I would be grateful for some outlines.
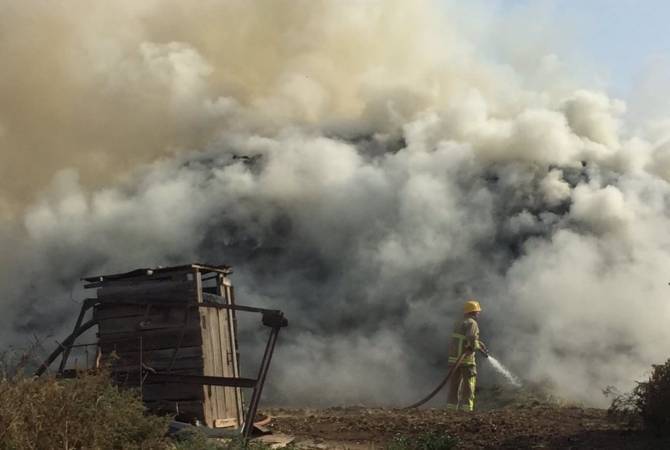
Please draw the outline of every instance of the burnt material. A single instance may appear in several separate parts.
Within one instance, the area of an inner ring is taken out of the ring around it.
[[[139,388],[144,402],[150,410],[174,413],[181,417],[199,421],[212,428],[237,428],[247,438],[250,434],[279,331],[288,322],[281,311],[235,304],[234,292],[229,276],[232,272],[228,266],[191,265],[153,269],[140,269],[125,273],[84,278],[84,287],[96,290],[96,298],[85,299],[73,331],[39,368],[36,375],[40,375],[62,354],[58,371],[61,376],[71,372],[65,366],[78,336],[94,325],[98,325],[96,366],[108,366],[113,379],[119,385]],[[240,378],[236,312],[260,313],[263,325],[272,328],[256,379]],[[253,388],[248,410],[244,415],[241,388]],[[93,310],[92,319],[83,321],[89,309]]]

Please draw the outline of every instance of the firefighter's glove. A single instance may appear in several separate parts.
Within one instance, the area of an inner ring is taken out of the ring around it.
[[[484,356],[487,358],[489,357],[489,353],[487,348],[485,344],[484,343],[480,341],[479,344],[479,350],[483,356]]]

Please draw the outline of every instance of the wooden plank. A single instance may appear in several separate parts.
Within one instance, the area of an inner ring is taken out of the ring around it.
[[[240,377],[239,360],[239,350],[237,338],[237,319],[235,310],[222,310],[226,315],[228,319],[228,337],[230,345],[229,351],[231,352],[232,360],[232,377]],[[223,276],[220,280],[220,284],[219,288],[221,296],[225,297],[227,304],[235,305],[234,289],[228,277]],[[233,393],[235,413],[240,423],[243,421],[243,409],[242,394],[240,388],[229,388]]]
[[[170,303],[163,303],[155,302],[146,304],[103,303],[98,305],[94,308],[94,319],[99,320],[139,317],[147,316],[156,317],[165,316],[182,317],[186,308],[193,309],[197,305],[185,305]]]
[[[113,303],[100,306],[94,310],[93,315],[94,319],[100,322],[107,320],[118,320],[122,319],[139,321],[143,319],[153,321],[166,321],[170,320],[179,321],[184,321],[186,318],[186,311],[193,308],[189,305],[167,304],[129,305],[117,304]],[[193,318],[193,322],[197,324],[197,320]]]
[[[139,336],[142,336],[144,350],[154,350],[175,348],[178,343],[180,333],[170,330],[149,330],[149,331],[130,333],[117,333],[101,334],[99,340],[99,345],[103,353],[108,353],[115,351],[121,353],[131,351],[139,351]],[[182,346],[186,347],[195,346],[202,346],[202,334],[200,329],[194,329],[188,328],[184,334],[182,341]]]
[[[181,291],[165,291],[163,292],[151,292],[140,294],[126,294],[120,293],[111,295],[107,295],[104,297],[98,297],[98,302],[102,304],[116,303],[123,304],[143,304],[154,303],[158,304],[171,303],[178,303],[182,304],[195,302],[195,298],[193,292]]]
[[[98,321],[107,319],[129,317],[140,317],[144,315],[146,310],[146,305],[142,305],[134,304],[136,305],[114,304],[102,304],[95,307],[93,313],[93,318]]]
[[[124,387],[139,387],[139,371],[137,365],[126,370],[109,371],[115,383]],[[201,371],[198,371],[191,368],[187,368],[183,369],[174,369],[168,374],[171,376],[201,376]],[[147,379],[153,375],[144,369],[143,374]],[[171,382],[170,380],[158,379],[162,382]],[[196,372],[200,372],[200,374],[195,375]]]
[[[214,373],[211,375],[218,376],[224,376],[223,367],[223,349],[221,347],[218,315],[218,311],[214,309],[208,309],[207,313],[210,326],[209,328],[210,334],[210,342],[212,346],[213,365]],[[224,388],[219,386],[212,389],[216,399],[216,418],[227,418],[226,403]]]
[[[148,268],[142,269],[137,269],[130,272],[116,274],[98,275],[90,277],[82,278],[82,280],[91,283],[128,283],[140,281],[153,280],[165,278],[175,279],[181,276],[182,278],[191,272],[192,266],[182,266],[167,268],[160,268],[152,269]]]
[[[222,274],[228,274],[232,273],[232,267],[225,265],[218,266],[214,266],[196,263],[190,266],[197,269],[202,273],[214,272]]]
[[[222,375],[228,377],[235,377],[232,365],[231,343],[229,341],[229,330],[227,317],[228,317],[227,311],[223,310],[212,310],[213,315],[218,323],[218,338],[221,351],[222,366],[221,371]],[[225,409],[223,412],[225,418],[237,418],[237,413],[235,393],[235,388],[227,388],[222,388],[222,393]]]
[[[102,337],[111,334],[119,334],[126,333],[133,334],[140,332],[163,330],[168,331],[172,330],[178,335],[186,322],[188,329],[196,329],[200,327],[197,315],[187,310],[188,306],[184,305],[121,305],[113,304],[97,307],[93,315],[98,321],[98,335]]]
[[[98,299],[103,299],[111,297],[130,296],[135,297],[149,295],[163,294],[170,293],[189,294],[194,296],[196,287],[194,281],[184,280],[178,281],[166,281],[150,282],[133,285],[117,286],[102,287],[97,290],[97,295]]]
[[[139,339],[140,336],[144,336],[152,334],[160,333],[166,336],[172,335],[178,337],[183,329],[187,333],[198,329],[198,327],[191,325],[185,327],[183,323],[174,323],[172,324],[163,324],[163,326],[158,326],[151,328],[133,330],[129,329],[125,330],[120,328],[122,324],[117,324],[119,327],[112,330],[108,330],[107,327],[103,327],[98,333],[99,337],[103,339],[109,336],[114,336],[125,337],[129,339],[135,338]],[[132,328],[131,325],[125,328]],[[130,325],[134,324],[130,321]]]
[[[142,363],[146,366],[156,370],[167,370],[171,367],[174,369],[183,369],[190,368],[195,369],[192,374],[198,374],[202,373],[203,359],[200,346],[180,348],[177,352],[176,357],[173,362],[173,349],[157,350],[148,350],[143,352],[141,356]],[[116,352],[113,354],[103,354],[102,359],[103,363],[108,363],[113,371],[124,370],[124,368],[129,368],[138,367],[140,362],[140,352]]]
[[[148,370],[151,369],[158,371],[167,371],[171,368],[174,370],[189,369],[194,375],[202,372],[203,364],[202,357],[185,357],[176,359],[173,361],[168,359],[156,360],[142,361],[143,367]],[[122,356],[118,357],[108,358],[102,361],[109,364],[112,371],[129,370],[139,368],[139,361],[134,359],[128,358]]]
[[[99,330],[99,336],[104,336],[112,334],[125,334],[129,336],[138,336],[148,332],[157,331],[162,331],[169,332],[176,335],[180,334],[182,329],[189,330],[196,330],[199,328],[194,324],[185,324],[182,322],[157,322],[131,319],[131,320],[122,319],[124,320],[118,320],[106,321],[100,324]]]
[[[201,322],[201,330],[200,328],[202,347],[202,352],[204,359],[203,375],[213,375],[212,362],[212,354],[207,319],[206,310],[199,309],[197,316]],[[217,418],[215,399],[212,398],[212,386],[203,386],[204,402],[203,407],[205,426],[213,427],[214,420]],[[203,299],[202,292],[202,274],[195,268],[193,274],[196,285],[196,292],[197,302],[201,303]]]
[[[161,304],[159,305],[145,305],[133,307],[126,305],[123,307],[101,308],[94,315],[99,323],[99,333],[103,335],[111,333],[115,333],[126,332],[130,333],[150,329],[155,329],[173,327],[177,326],[180,327],[189,319],[188,326],[199,327],[198,319],[192,318],[188,311],[189,305]]]
[[[158,275],[156,274],[120,279],[106,279],[89,282],[82,285],[86,289],[109,287],[136,286],[148,283],[155,283],[167,281],[177,281],[186,279],[185,272],[178,273],[176,272],[172,274],[166,273]]]
[[[117,333],[131,333],[144,332],[153,330],[174,329],[175,333],[179,333],[182,327],[186,327],[186,329],[198,329],[200,325],[196,314],[187,314],[187,310],[182,307],[175,307],[169,308],[152,309],[148,315],[103,319],[98,320],[100,336]]]
[[[172,370],[181,370],[193,374],[197,374],[202,372],[203,362],[202,358],[183,358],[174,361],[172,365]],[[110,370],[114,372],[122,371],[123,372],[127,372],[131,370],[137,370],[139,366],[139,362],[132,362],[122,358],[115,360],[110,360]],[[170,362],[168,361],[143,362],[143,367],[147,370],[149,368],[158,371],[167,371],[170,367]]]
[[[217,366],[218,364],[216,350],[216,345],[214,341],[214,335],[213,328],[214,324],[211,318],[211,310],[207,309],[203,312],[206,326],[203,330],[203,344],[207,342],[207,353],[209,364],[205,364],[204,371],[204,376],[217,376],[221,375],[217,371]],[[219,403],[219,394],[217,386],[208,386],[207,392],[208,396],[207,398],[210,408],[212,416],[211,415],[212,426],[215,419],[220,418]]]
[[[163,401],[178,400],[202,400],[203,386],[197,385],[172,383],[150,384],[148,383],[143,385],[143,398],[147,401],[154,401],[159,400]]]
[[[228,418],[226,419],[215,419],[214,423],[214,427],[217,428],[228,428],[232,427],[234,428],[238,427],[239,421],[235,418]]]
[[[145,362],[150,360],[157,361],[163,360],[168,361],[172,360],[173,353],[173,349],[158,349],[150,350],[144,349],[142,357]],[[198,357],[202,358],[201,347],[199,346],[191,346],[189,347],[181,347],[176,354],[177,358],[187,358]],[[139,351],[133,351],[131,352],[125,352],[121,354],[126,360],[139,361]],[[109,357],[109,355],[103,355],[103,357]]]

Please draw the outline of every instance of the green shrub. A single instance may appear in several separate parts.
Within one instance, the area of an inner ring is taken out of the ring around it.
[[[65,380],[58,380],[52,377],[32,378],[18,377],[0,379],[0,449],[24,450],[77,449],[141,449],[146,450],[167,448],[168,442],[164,436],[170,419],[146,414],[144,406],[135,392],[127,390],[120,390],[111,384],[107,374],[96,374]]]
[[[660,435],[670,435],[670,359],[661,365],[654,365],[650,377],[647,381],[638,383],[631,393],[615,396],[609,409],[610,415],[621,418],[626,418],[633,424],[640,424],[646,429]]]
[[[215,441],[209,439],[202,433],[190,431],[182,431],[177,436],[175,440],[175,450],[223,450],[223,445]]]
[[[458,442],[456,438],[446,433],[431,432],[413,436],[403,436],[401,435],[394,437],[392,441],[385,447],[389,450],[448,450],[454,448]]]

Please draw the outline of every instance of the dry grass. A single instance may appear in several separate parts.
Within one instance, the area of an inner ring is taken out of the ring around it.
[[[37,340],[28,350],[10,348],[0,352],[0,450],[134,450],[229,450],[242,449],[267,450],[267,446],[236,440],[224,443],[208,439],[203,434],[196,432],[183,434],[175,441],[166,436],[171,417],[163,417],[147,414],[137,391],[118,388],[112,384],[109,375],[103,371],[93,374],[83,372],[75,379],[58,379],[52,376],[32,377],[24,375],[39,364],[41,359],[36,356],[41,344]]]
[[[169,441],[164,437],[170,419],[146,414],[144,407],[135,392],[118,389],[111,384],[107,375],[103,374],[86,375],[70,380],[58,380],[52,377],[32,378],[17,376],[0,378],[0,449],[24,450],[77,449],[169,449]]]

